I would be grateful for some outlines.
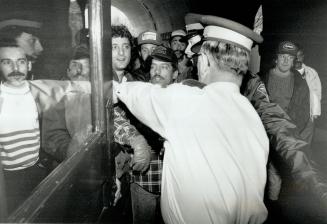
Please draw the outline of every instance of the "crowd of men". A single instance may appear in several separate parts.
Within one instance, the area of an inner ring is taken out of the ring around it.
[[[185,17],[186,29],[173,30],[168,43],[164,44],[160,34],[154,30],[144,30],[135,39],[125,25],[112,25],[112,55],[114,132],[115,150],[116,189],[113,205],[120,203],[131,203],[132,223],[257,223],[272,222],[276,211],[274,206],[287,182],[310,190],[324,206],[325,187],[312,166],[310,146],[314,129],[314,120],[320,115],[321,85],[317,72],[303,63],[304,52],[300,45],[289,41],[281,42],[276,51],[275,66],[260,76],[249,72],[250,54],[253,45],[262,43],[263,37],[243,25],[221,17],[188,13]],[[9,212],[18,206],[46,175],[46,168],[41,162],[40,155],[43,151],[59,163],[74,153],[73,145],[81,144],[91,130],[90,92],[76,83],[90,81],[90,65],[88,44],[82,44],[74,49],[67,71],[67,82],[58,83],[30,81],[32,65],[43,50],[40,40],[29,30],[40,27],[38,23],[28,23],[20,20],[1,25],[0,52],[0,69],[2,81],[0,87],[0,131],[1,163],[5,178]],[[40,97],[43,93],[40,88],[56,89],[56,103],[51,96]],[[137,60],[132,56],[133,52],[137,52]],[[77,115],[75,111],[84,111]],[[130,197],[132,201],[122,199]]]

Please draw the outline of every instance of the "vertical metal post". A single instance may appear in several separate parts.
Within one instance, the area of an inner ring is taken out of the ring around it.
[[[108,80],[107,76],[108,77],[110,73],[111,55],[111,51],[107,48],[111,48],[110,39],[110,0],[90,0],[89,5],[89,14],[90,36],[90,54],[91,74],[92,96],[92,117],[93,131],[98,132],[96,131],[104,132],[106,129],[105,106],[105,99],[108,96],[104,96],[104,80]]]
[[[103,186],[103,207],[98,222],[101,222],[102,217],[106,212],[109,207],[109,189],[112,189],[114,170],[114,157],[112,152],[113,144],[113,106],[107,103],[112,96],[112,89],[110,84],[113,77],[112,72],[111,32],[111,0],[90,0],[89,5],[90,42],[91,64],[92,101],[92,117],[93,131],[100,131],[105,133],[107,145],[108,148],[105,149],[107,153],[107,162],[106,171],[108,179]]]
[[[0,199],[1,197],[0,204],[0,223],[5,222],[7,217],[7,203],[5,191],[5,183],[4,178],[2,164],[0,159]]]

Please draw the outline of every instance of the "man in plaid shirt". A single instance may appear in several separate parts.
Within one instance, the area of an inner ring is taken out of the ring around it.
[[[133,219],[134,224],[143,223],[158,223],[162,222],[160,211],[161,176],[162,172],[163,157],[161,153],[163,146],[164,139],[159,135],[146,126],[138,122],[134,124],[137,129],[146,139],[151,148],[151,160],[149,169],[145,172],[138,172],[134,171],[132,172],[131,195],[132,199]],[[161,46],[155,48],[152,54],[152,60],[150,72],[150,82],[161,87],[165,87],[173,82],[178,75],[177,64],[177,59],[172,49]]]

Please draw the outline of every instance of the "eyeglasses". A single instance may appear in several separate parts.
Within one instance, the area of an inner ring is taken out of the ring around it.
[[[0,64],[3,66],[7,66],[14,67],[16,65],[17,67],[22,66],[26,66],[28,62],[26,58],[22,58],[18,59],[15,61],[11,59],[6,59],[6,58],[4,59],[0,59]]]

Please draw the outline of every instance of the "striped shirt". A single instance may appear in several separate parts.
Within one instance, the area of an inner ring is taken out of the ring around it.
[[[27,84],[23,87],[18,89],[9,87],[1,84],[0,89],[0,146],[1,152],[0,156],[4,170],[18,170],[33,166],[39,160],[40,138],[39,121],[37,107],[34,99]]]

